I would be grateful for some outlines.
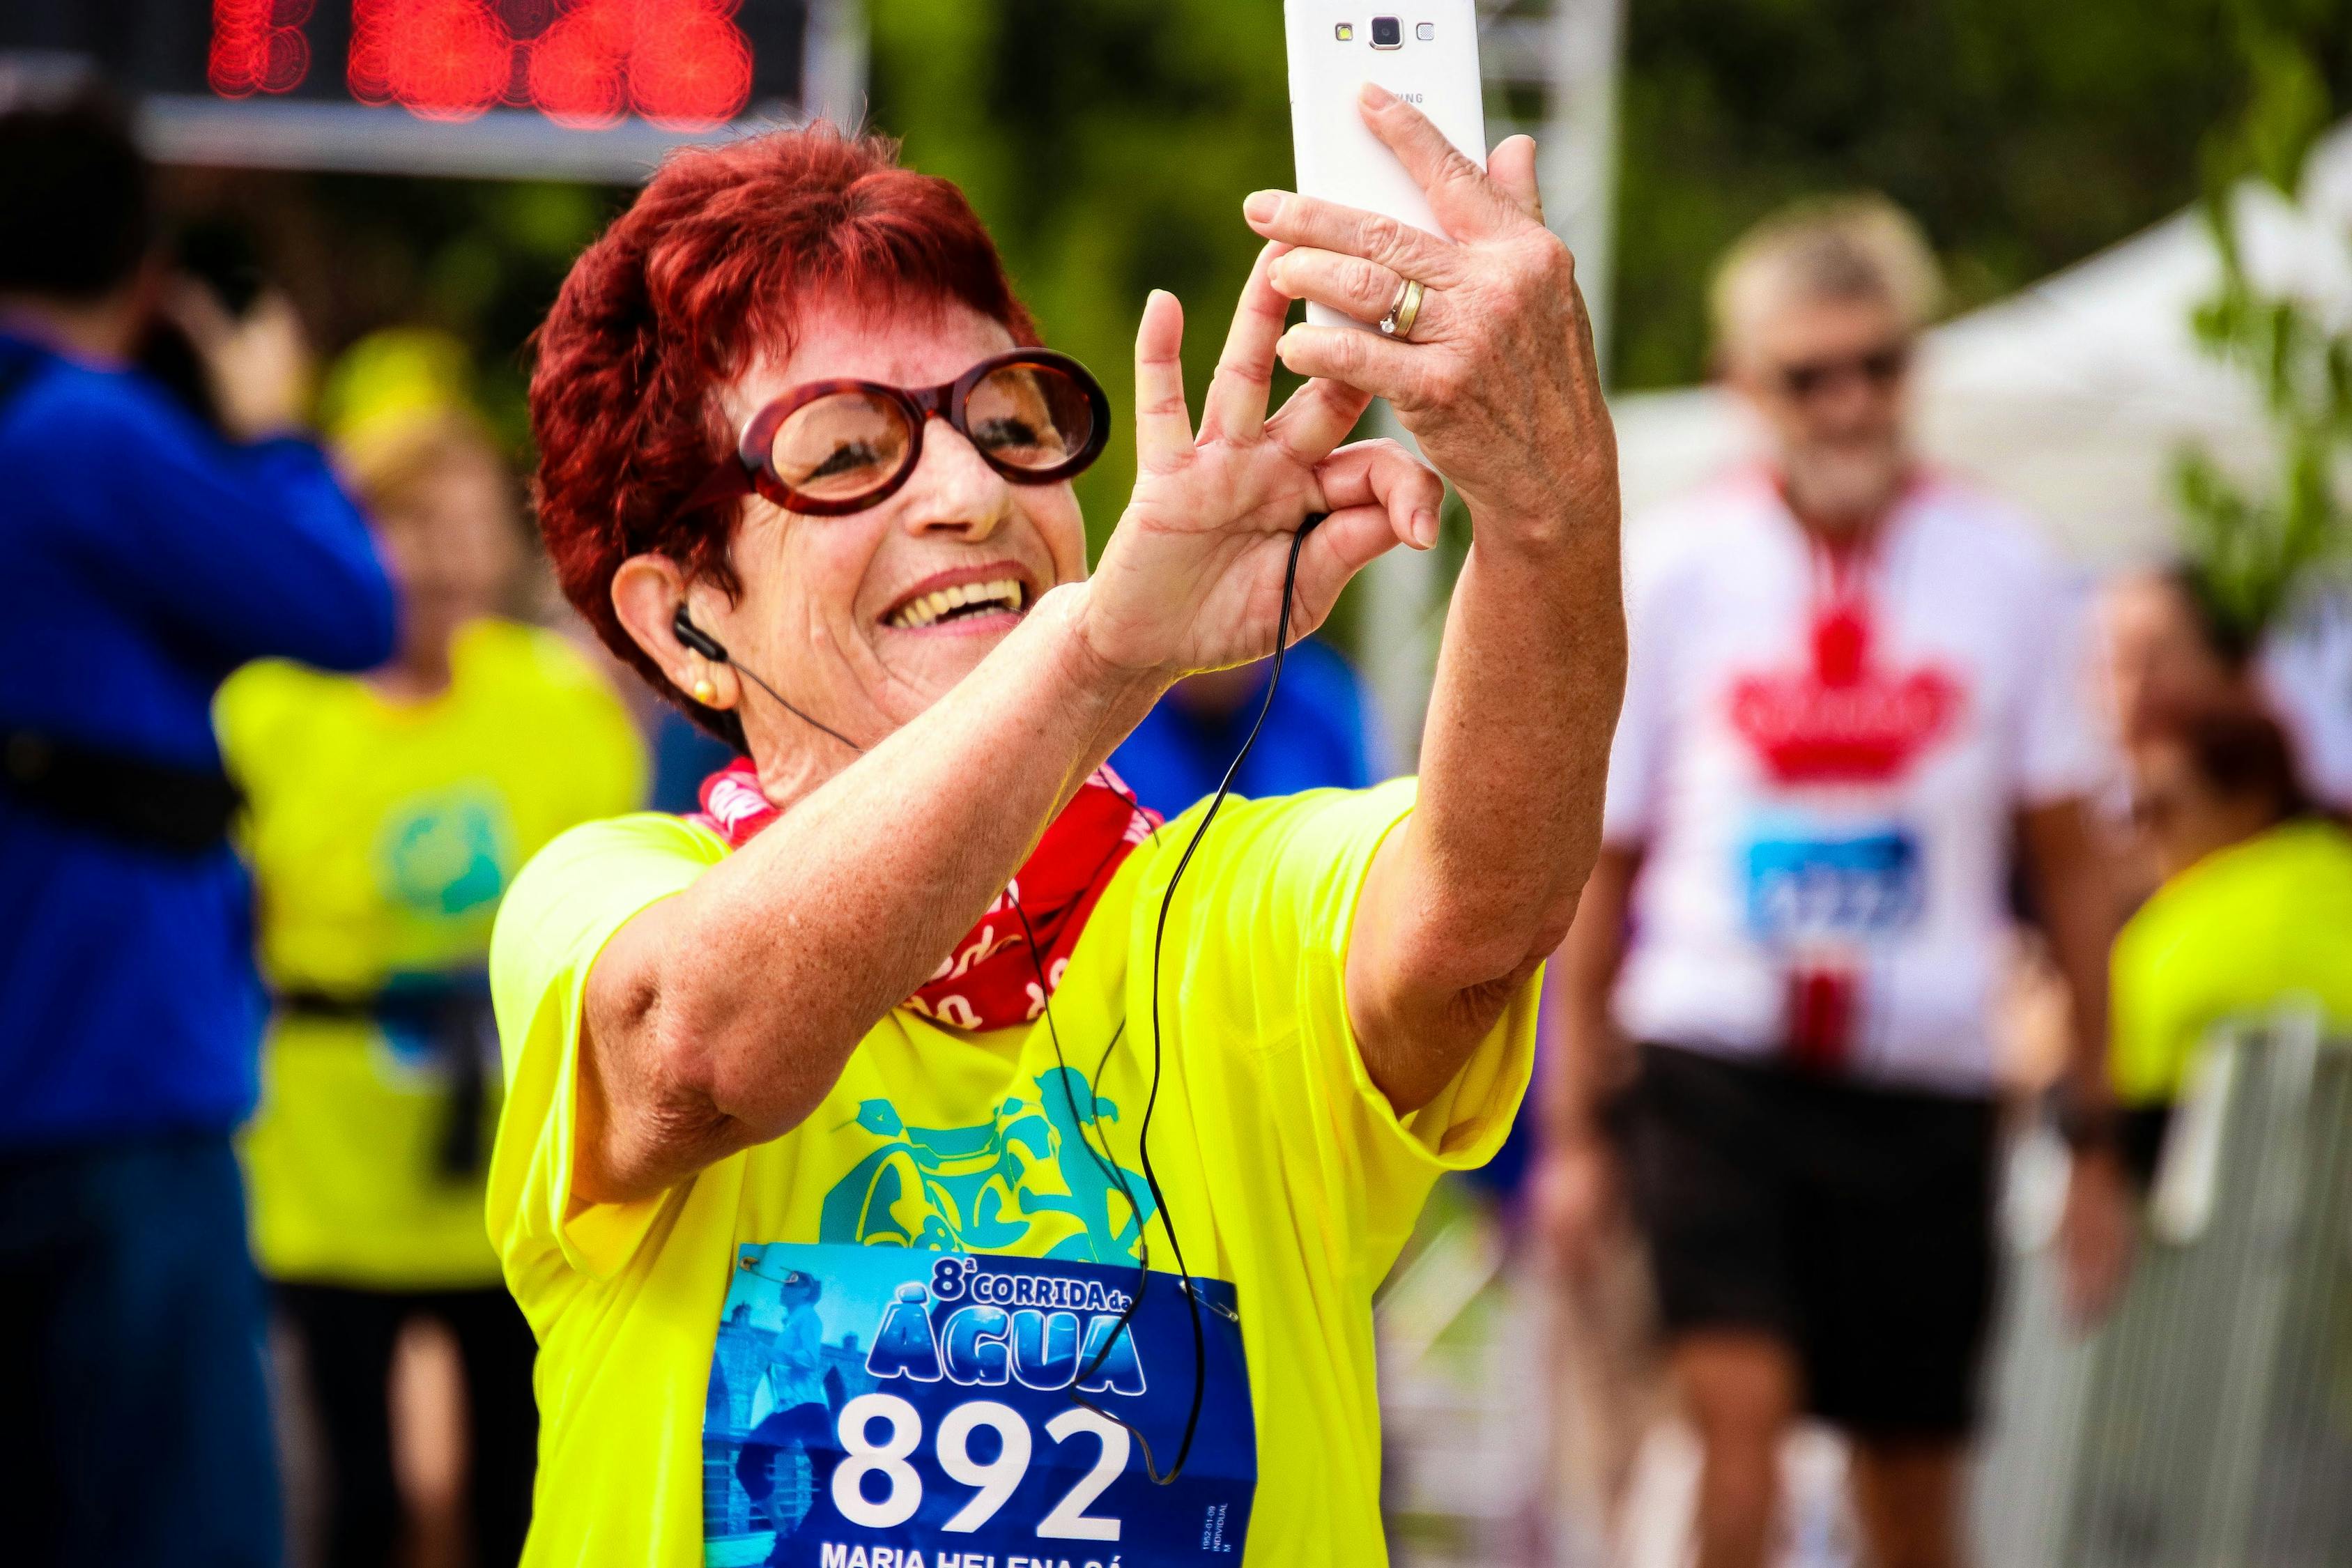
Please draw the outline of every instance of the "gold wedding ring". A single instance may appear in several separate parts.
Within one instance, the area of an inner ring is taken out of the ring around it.
[[[1385,335],[1399,339],[1409,339],[1423,305],[1425,291],[1423,284],[1414,279],[1405,278],[1388,312],[1378,323],[1379,330]]]

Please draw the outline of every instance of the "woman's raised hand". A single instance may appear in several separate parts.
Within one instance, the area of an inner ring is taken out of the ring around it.
[[[1408,340],[1349,328],[1299,325],[1281,339],[1280,358],[1292,370],[1387,398],[1428,459],[1463,493],[1481,535],[1490,527],[1616,526],[1615,448],[1570,250],[1542,226],[1532,140],[1515,136],[1495,148],[1483,173],[1412,105],[1369,85],[1360,103],[1365,121],[1424,190],[1446,234],[1434,236],[1386,216],[1286,192],[1257,192],[1244,205],[1253,229],[1284,247],[1271,278],[1284,296],[1319,302],[1366,322],[1389,314],[1409,279],[1426,289]]]
[[[1088,584],[1083,626],[1092,651],[1114,669],[1167,679],[1248,661],[1273,652],[1292,536],[1310,513],[1328,514],[1301,548],[1290,627],[1293,640],[1318,626],[1352,574],[1399,542],[1424,549],[1435,542],[1443,481],[1393,441],[1339,446],[1370,401],[1366,395],[1328,381],[1310,381],[1269,419],[1270,380],[1290,300],[1272,286],[1271,272],[1281,246],[1263,252],[1244,290],[1195,434],[1191,424],[1181,367],[1182,310],[1173,295],[1156,290],[1146,304],[1137,342],[1139,476],[1132,499]]]

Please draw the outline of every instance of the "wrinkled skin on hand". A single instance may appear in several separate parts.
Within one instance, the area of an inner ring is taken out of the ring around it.
[[[1615,452],[1571,253],[1542,225],[1532,140],[1516,136],[1498,146],[1482,173],[1416,109],[1374,87],[1363,98],[1364,119],[1423,186],[1446,233],[1435,236],[1388,217],[1284,192],[1258,192],[1244,206],[1253,228],[1286,248],[1274,265],[1274,284],[1289,297],[1317,301],[1365,321],[1386,316],[1406,278],[1423,282],[1426,292],[1409,342],[1351,328],[1295,326],[1281,341],[1282,361],[1297,374],[1328,378],[1388,399],[1429,460],[1455,485],[1481,522],[1528,526],[1586,515],[1590,507],[1614,517]]]
[[[1339,447],[1370,401],[1364,394],[1328,380],[1312,380],[1269,418],[1266,412],[1276,353],[1288,301],[1270,282],[1276,250],[1270,246],[1252,270],[1195,434],[1185,402],[1181,367],[1181,310],[1173,296],[1155,291],[1139,331],[1137,352],[1139,477],[1132,498],[1089,583],[1085,627],[1087,644],[1108,667],[1165,679],[1244,663],[1272,652],[1292,540],[1306,516],[1328,514],[1301,547],[1290,632],[1294,641],[1319,626],[1351,575],[1399,542],[1424,548],[1435,541],[1443,482],[1396,442],[1375,441]]]

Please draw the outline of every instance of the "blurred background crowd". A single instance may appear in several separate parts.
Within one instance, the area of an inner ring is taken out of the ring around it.
[[[1492,138],[1530,128],[1603,345],[1623,467],[1633,660],[1601,868],[1548,984],[1541,1080],[1496,1166],[1442,1191],[1381,1302],[1391,1542],[1400,1561],[1549,1563],[2346,1563],[2352,1551],[2352,16],[2332,0],[1480,0]],[[40,1562],[502,1564],[520,1550],[533,1461],[532,1346],[482,1228],[482,1166],[501,1083],[483,970],[499,897],[525,859],[569,825],[638,808],[686,812],[729,753],[618,674],[553,592],[530,521],[529,340],[570,264],[666,146],[809,113],[871,122],[968,190],[1047,333],[1128,404],[1129,340],[1148,288],[1221,309],[1257,251],[1237,202],[1291,179],[1279,4],[1257,0],[0,0],[0,1500]],[[1260,796],[1409,772],[1447,584],[1471,542],[1457,515],[1440,551],[1376,566],[1291,663],[1238,791]],[[1113,758],[1145,803],[1171,815],[1213,790],[1261,705],[1262,669],[1183,682]],[[1098,531],[1118,515],[1133,461],[1121,442],[1079,483]]]

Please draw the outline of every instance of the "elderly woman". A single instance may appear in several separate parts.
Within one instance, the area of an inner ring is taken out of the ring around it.
[[[529,1563],[952,1564],[1379,1562],[1378,1436],[1370,1300],[1440,1172],[1482,1162],[1502,1139],[1528,1075],[1538,963],[1562,937],[1590,863],[1622,660],[1613,448],[1568,253],[1538,223],[1532,143],[1507,142],[1482,174],[1408,105],[1371,94],[1365,116],[1429,192],[1446,237],[1280,192],[1252,195],[1244,211],[1266,239],[1194,432],[1181,382],[1179,304],[1155,292],[1138,330],[1137,489],[1093,575],[1069,479],[1103,445],[1108,406],[1085,370],[1046,352],[961,194],[895,165],[889,147],[815,129],[677,156],[574,269],[544,330],[534,389],[544,530],[567,593],[619,654],[748,754],[705,786],[700,817],[631,816],[572,831],[525,869],[499,918],[491,971],[509,1079],[488,1205],[509,1280],[537,1331],[544,1440]],[[1474,515],[1415,783],[1200,808],[1161,827],[1129,805],[1101,761],[1176,679],[1260,657],[1318,625],[1350,576],[1390,546],[1434,542],[1441,481],[1391,444],[1339,445],[1374,395],[1386,395]],[[826,1422],[778,1421],[777,1340],[808,1309],[819,1319]],[[1283,325],[1302,297],[1402,328],[1391,333]],[[1313,379],[1269,419],[1276,360]]]

